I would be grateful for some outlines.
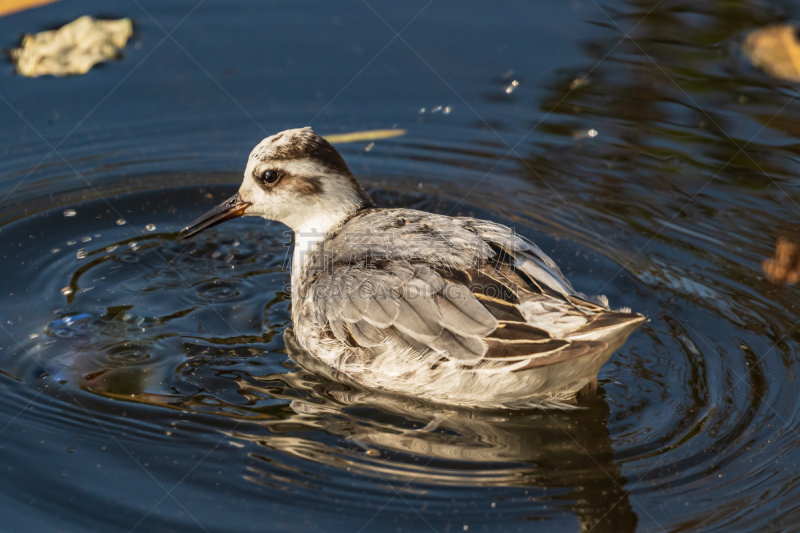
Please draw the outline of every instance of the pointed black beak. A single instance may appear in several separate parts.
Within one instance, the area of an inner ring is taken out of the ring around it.
[[[180,231],[180,237],[184,239],[191,237],[210,227],[231,219],[243,216],[245,209],[252,204],[242,201],[238,193],[188,225],[184,229]]]

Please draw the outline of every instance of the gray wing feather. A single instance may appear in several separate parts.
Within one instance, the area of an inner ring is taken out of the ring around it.
[[[386,337],[386,334],[365,320],[361,320],[350,324],[350,330],[355,340],[360,346],[371,347],[381,346],[384,342]]]
[[[362,347],[369,348],[381,346],[388,337],[411,348],[440,353],[449,358],[458,359],[467,364],[473,364],[481,359],[487,348],[479,336],[489,334],[497,327],[497,320],[475,297],[467,287],[445,281],[439,273],[428,265],[395,262],[384,269],[357,267],[339,268],[319,279],[328,286],[323,290],[314,291],[316,308],[322,311],[321,322],[328,324],[334,336],[342,342],[355,342]]]
[[[439,337],[432,343],[432,347],[437,351],[449,358],[457,359],[462,363],[466,365],[476,365],[483,357],[487,348],[485,343],[477,336],[467,336],[457,334],[445,329]]]
[[[443,294],[436,296],[437,306],[442,316],[442,324],[452,332],[467,335],[487,335],[496,329],[497,321],[474,296],[469,289],[462,285],[448,284]]]

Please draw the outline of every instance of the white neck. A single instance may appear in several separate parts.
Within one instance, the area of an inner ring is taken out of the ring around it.
[[[336,213],[322,213],[312,218],[304,220],[302,225],[294,228],[295,237],[292,264],[292,284],[294,285],[299,281],[300,277],[305,271],[310,253],[325,239],[332,229],[339,227],[343,221],[349,218],[349,213],[334,212]]]

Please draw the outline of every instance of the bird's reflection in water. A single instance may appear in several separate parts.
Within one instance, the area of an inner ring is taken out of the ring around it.
[[[266,383],[285,382],[293,415],[281,421],[265,421],[270,430],[254,435],[239,431],[231,436],[254,441],[273,449],[380,479],[393,485],[409,483],[467,487],[534,487],[557,490],[547,495],[550,501],[561,500],[572,509],[584,530],[625,532],[636,530],[637,518],[624,488],[625,482],[613,460],[613,451],[606,423],[610,410],[601,390],[581,399],[578,409],[563,411],[476,411],[431,405],[414,399],[365,390],[320,364],[299,349],[293,341],[291,330],[287,330],[284,338],[291,357],[303,368],[288,374],[273,374],[258,379]],[[344,440],[357,455],[317,440],[293,436],[299,426],[311,426]],[[269,393],[280,397],[273,386]]]

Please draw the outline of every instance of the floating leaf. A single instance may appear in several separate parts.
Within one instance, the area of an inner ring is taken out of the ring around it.
[[[744,44],[745,53],[752,63],[774,77],[790,81],[800,81],[800,42],[798,42],[796,27],[789,25],[779,25],[755,30],[748,35]]]
[[[401,136],[405,134],[407,130],[401,129],[386,129],[382,130],[373,130],[331,135],[325,136],[326,140],[333,144],[363,141],[371,141]]]
[[[785,238],[780,238],[776,246],[776,250],[774,259],[764,261],[762,267],[767,278],[774,283],[778,283],[785,282],[791,284],[797,283],[800,278],[800,245]]]
[[[116,57],[120,48],[125,46],[133,31],[131,19],[109,20],[96,20],[87,16],[83,16],[57,30],[25,35],[20,48],[11,51],[11,56],[16,66],[17,73],[29,77],[48,75],[62,76],[84,74],[96,64]]]
[[[55,2],[57,0],[4,0],[0,2],[0,17],[17,12]]]

